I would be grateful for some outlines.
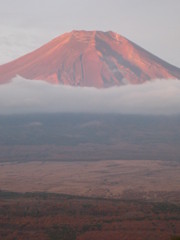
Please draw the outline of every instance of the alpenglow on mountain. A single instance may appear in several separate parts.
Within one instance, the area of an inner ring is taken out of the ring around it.
[[[6,83],[18,75],[24,78],[34,80],[43,80],[50,83],[77,86],[84,86],[102,88],[122,85],[127,83],[132,84],[138,84],[155,79],[171,79],[175,78],[180,79],[180,68],[171,65],[157,57],[125,38],[114,32],[88,31],[71,31],[73,32],[63,34],[36,50],[9,63],[0,66],[0,83]]]

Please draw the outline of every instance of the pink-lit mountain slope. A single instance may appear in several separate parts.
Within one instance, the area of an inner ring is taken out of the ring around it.
[[[180,69],[171,65],[155,56],[123,37],[113,32],[89,31],[73,31],[56,38],[40,48],[18,59],[6,64],[0,66],[0,83],[4,83],[8,82],[17,75],[21,76],[28,79],[37,80],[43,80],[51,83],[78,86],[89,86],[101,88],[120,85],[128,83],[133,84],[137,84],[158,78],[169,79],[175,78],[180,79]]]

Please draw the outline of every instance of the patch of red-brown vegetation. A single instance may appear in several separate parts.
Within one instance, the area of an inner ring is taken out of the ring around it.
[[[170,240],[172,236],[176,236],[180,234],[180,207],[179,202],[175,203],[161,202],[153,202],[129,200],[111,200],[94,198],[82,198],[64,195],[40,193],[30,193],[22,194],[6,192],[0,192],[0,239],[13,240],[17,239],[36,240],[54,240],[58,239],[65,240],[117,240],[121,239],[134,240],[152,239],[165,240]]]

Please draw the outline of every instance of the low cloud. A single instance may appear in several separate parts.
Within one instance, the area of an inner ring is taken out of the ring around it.
[[[139,85],[127,85],[119,87],[114,87],[106,89],[99,89],[83,87],[76,87],[57,85],[52,85],[42,81],[27,80],[20,77],[18,77],[8,84],[0,85],[0,114],[10,114],[33,113],[51,113],[60,112],[67,113],[71,112],[92,113],[110,113],[133,114],[162,114],[166,115],[175,114],[180,114],[180,80],[154,80],[154,81]]]

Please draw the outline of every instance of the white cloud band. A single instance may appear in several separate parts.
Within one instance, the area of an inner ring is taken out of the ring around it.
[[[17,76],[10,84],[0,85],[0,114],[31,113],[75,112],[96,113],[110,113],[133,114],[163,114],[167,115],[174,114],[180,114],[180,80],[158,80],[140,85],[128,85],[99,90],[99,89],[83,87],[74,87],[58,85],[52,85],[42,81],[27,80]]]

